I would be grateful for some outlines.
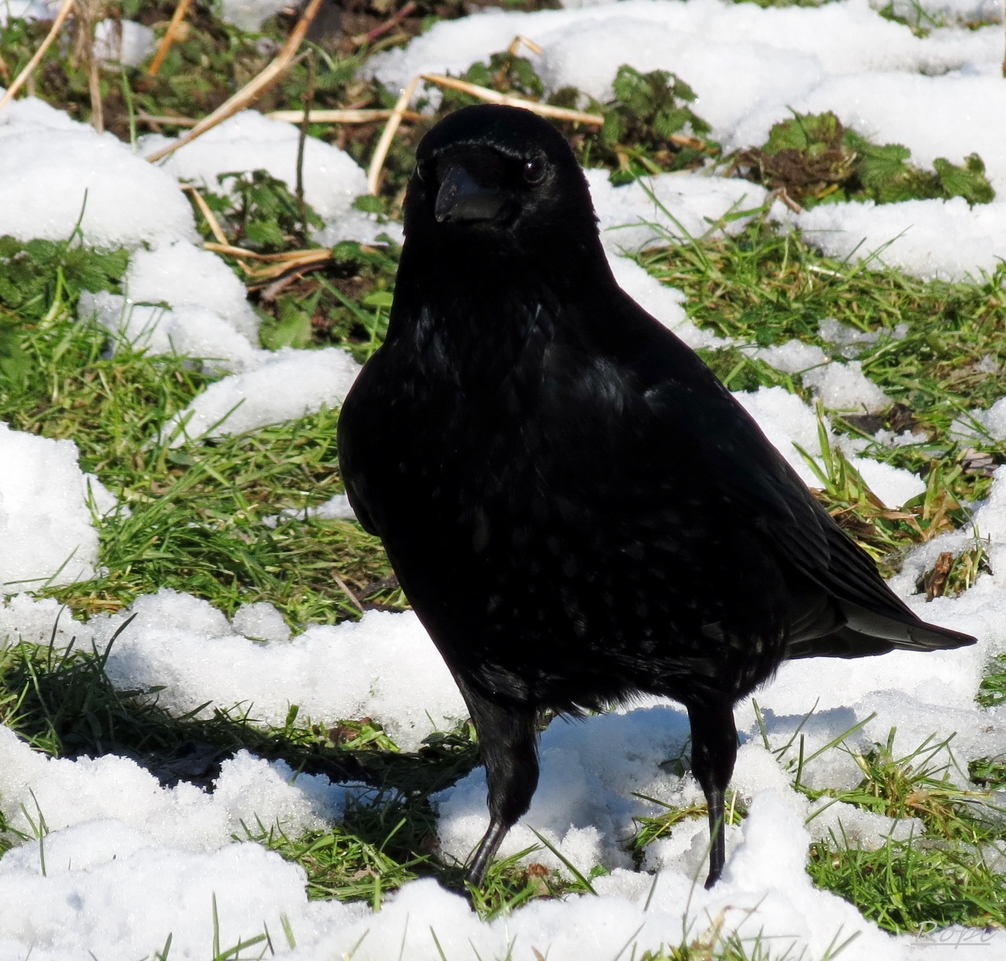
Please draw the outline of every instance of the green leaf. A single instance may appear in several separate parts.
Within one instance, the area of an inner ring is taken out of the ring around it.
[[[622,120],[618,113],[613,110],[607,111],[604,115],[604,123],[601,132],[601,136],[605,143],[613,145],[619,143],[624,137],[626,125]]]
[[[279,303],[279,319],[274,325],[263,327],[260,333],[260,340],[267,349],[277,350],[285,346],[301,348],[309,347],[312,342],[312,327],[310,314],[303,310],[293,298],[282,298]]]
[[[536,100],[544,96],[545,86],[530,60],[505,51],[492,54],[488,64],[481,62],[473,63],[463,75],[463,80],[504,93],[517,93],[528,98]],[[468,95],[455,91],[445,92],[445,98],[449,101],[459,98],[473,101]]]
[[[855,136],[854,141],[851,145],[861,157],[857,166],[860,178],[867,189],[880,189],[886,184],[908,173],[909,168],[906,162],[910,157],[910,150],[899,144],[873,145],[861,137]]]
[[[356,209],[369,213],[375,213],[379,214],[386,213],[386,203],[383,198],[369,194],[364,194],[355,198],[352,206]]]
[[[935,159],[933,163],[946,197],[962,196],[970,205],[977,203],[989,203],[994,199],[995,193],[985,175],[985,166],[978,154],[973,153],[966,157],[964,167],[957,166],[942,158]]]
[[[707,155],[717,151],[715,143],[699,150],[669,141],[672,135],[688,130],[702,136],[712,128],[686,105],[696,97],[689,85],[667,71],[657,70],[644,74],[627,65],[621,65],[613,82],[614,98],[603,109],[605,121],[600,132],[586,135],[582,153],[592,159],[591,148],[601,147],[599,154],[607,165],[619,168],[611,174],[612,183],[622,182],[626,177],[701,166]],[[631,175],[624,167],[628,156]]]
[[[30,372],[30,358],[20,344],[15,331],[6,325],[0,325],[0,380],[5,380],[19,387],[24,385]]]
[[[667,138],[683,129],[692,116],[692,112],[686,108],[679,107],[671,109],[664,109],[658,112],[654,118],[652,125],[653,129],[658,135]]]
[[[775,124],[771,129],[768,142],[761,148],[765,154],[774,155],[784,150],[790,149],[799,151],[814,150],[819,153],[824,149],[837,148],[845,131],[837,116],[829,111],[819,115],[805,115],[795,114],[793,119]]]
[[[394,298],[392,293],[388,291],[375,291],[363,298],[362,303],[368,306],[390,308]]]

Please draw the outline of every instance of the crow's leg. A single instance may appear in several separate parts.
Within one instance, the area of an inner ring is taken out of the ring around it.
[[[737,739],[731,698],[705,700],[687,705],[691,728],[692,748],[692,771],[703,789],[707,803],[711,837],[709,874],[705,883],[707,889],[712,887],[720,877],[725,860],[724,813],[724,793],[732,774],[737,751]]]
[[[536,712],[532,706],[518,702],[502,703],[493,702],[462,683],[460,687],[470,711],[479,739],[480,751],[487,775],[490,824],[468,868],[467,881],[476,886],[481,884],[487,869],[509,829],[528,809],[538,781],[539,771],[537,748]]]

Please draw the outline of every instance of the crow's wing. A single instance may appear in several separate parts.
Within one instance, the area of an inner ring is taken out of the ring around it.
[[[975,642],[968,635],[924,623],[888,588],[871,558],[846,535],[818,502],[750,416],[694,353],[662,328],[654,333],[664,343],[652,344],[644,359],[637,360],[647,399],[665,438],[686,436],[698,456],[696,471],[744,521],[756,527],[782,561],[826,593],[835,602],[830,612],[803,605],[793,611],[790,657],[818,655],[851,656],[880,652],[896,647],[924,650],[953,647]],[[835,607],[845,620],[835,624]],[[662,376],[654,378],[655,369],[662,369]]]
[[[360,373],[345,399],[339,416],[337,442],[340,471],[350,503],[359,522],[365,531],[375,536],[379,535],[370,504],[372,498],[368,489],[368,473],[364,464],[373,457],[373,445],[382,443],[383,437],[378,431],[378,425],[372,422],[371,412],[374,392],[382,390],[380,374],[374,356]]]

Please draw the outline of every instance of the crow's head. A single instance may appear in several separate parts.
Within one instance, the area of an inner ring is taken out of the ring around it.
[[[416,167],[409,184],[405,207],[406,237],[455,245],[491,246],[498,255],[510,249],[526,255],[566,234],[597,238],[596,220],[585,180],[568,143],[554,126],[527,110],[507,106],[481,105],[460,109],[440,122],[424,137],[417,150]]]

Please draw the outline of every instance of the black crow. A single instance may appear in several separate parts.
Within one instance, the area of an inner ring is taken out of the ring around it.
[[[351,502],[363,527],[381,538],[406,595],[452,671],[475,723],[487,776],[490,825],[469,867],[468,880],[478,885],[507,831],[528,808],[538,780],[537,718],[544,709],[568,715],[604,708],[644,692],[669,696],[687,707],[692,733],[692,769],[707,798],[712,839],[707,887],[718,879],[724,863],[723,800],[737,751],[733,704],[771,676],[784,659],[821,655],[855,657],[902,649],[926,651],[974,643],[967,635],[924,623],[889,590],[869,556],[842,532],[741,406],[693,352],[617,287],[602,249],[586,181],[565,139],[553,126],[524,109],[474,105],[447,116],[422,139],[405,199],[405,237],[387,338],[362,371],[342,410],[338,439],[340,463]]]

